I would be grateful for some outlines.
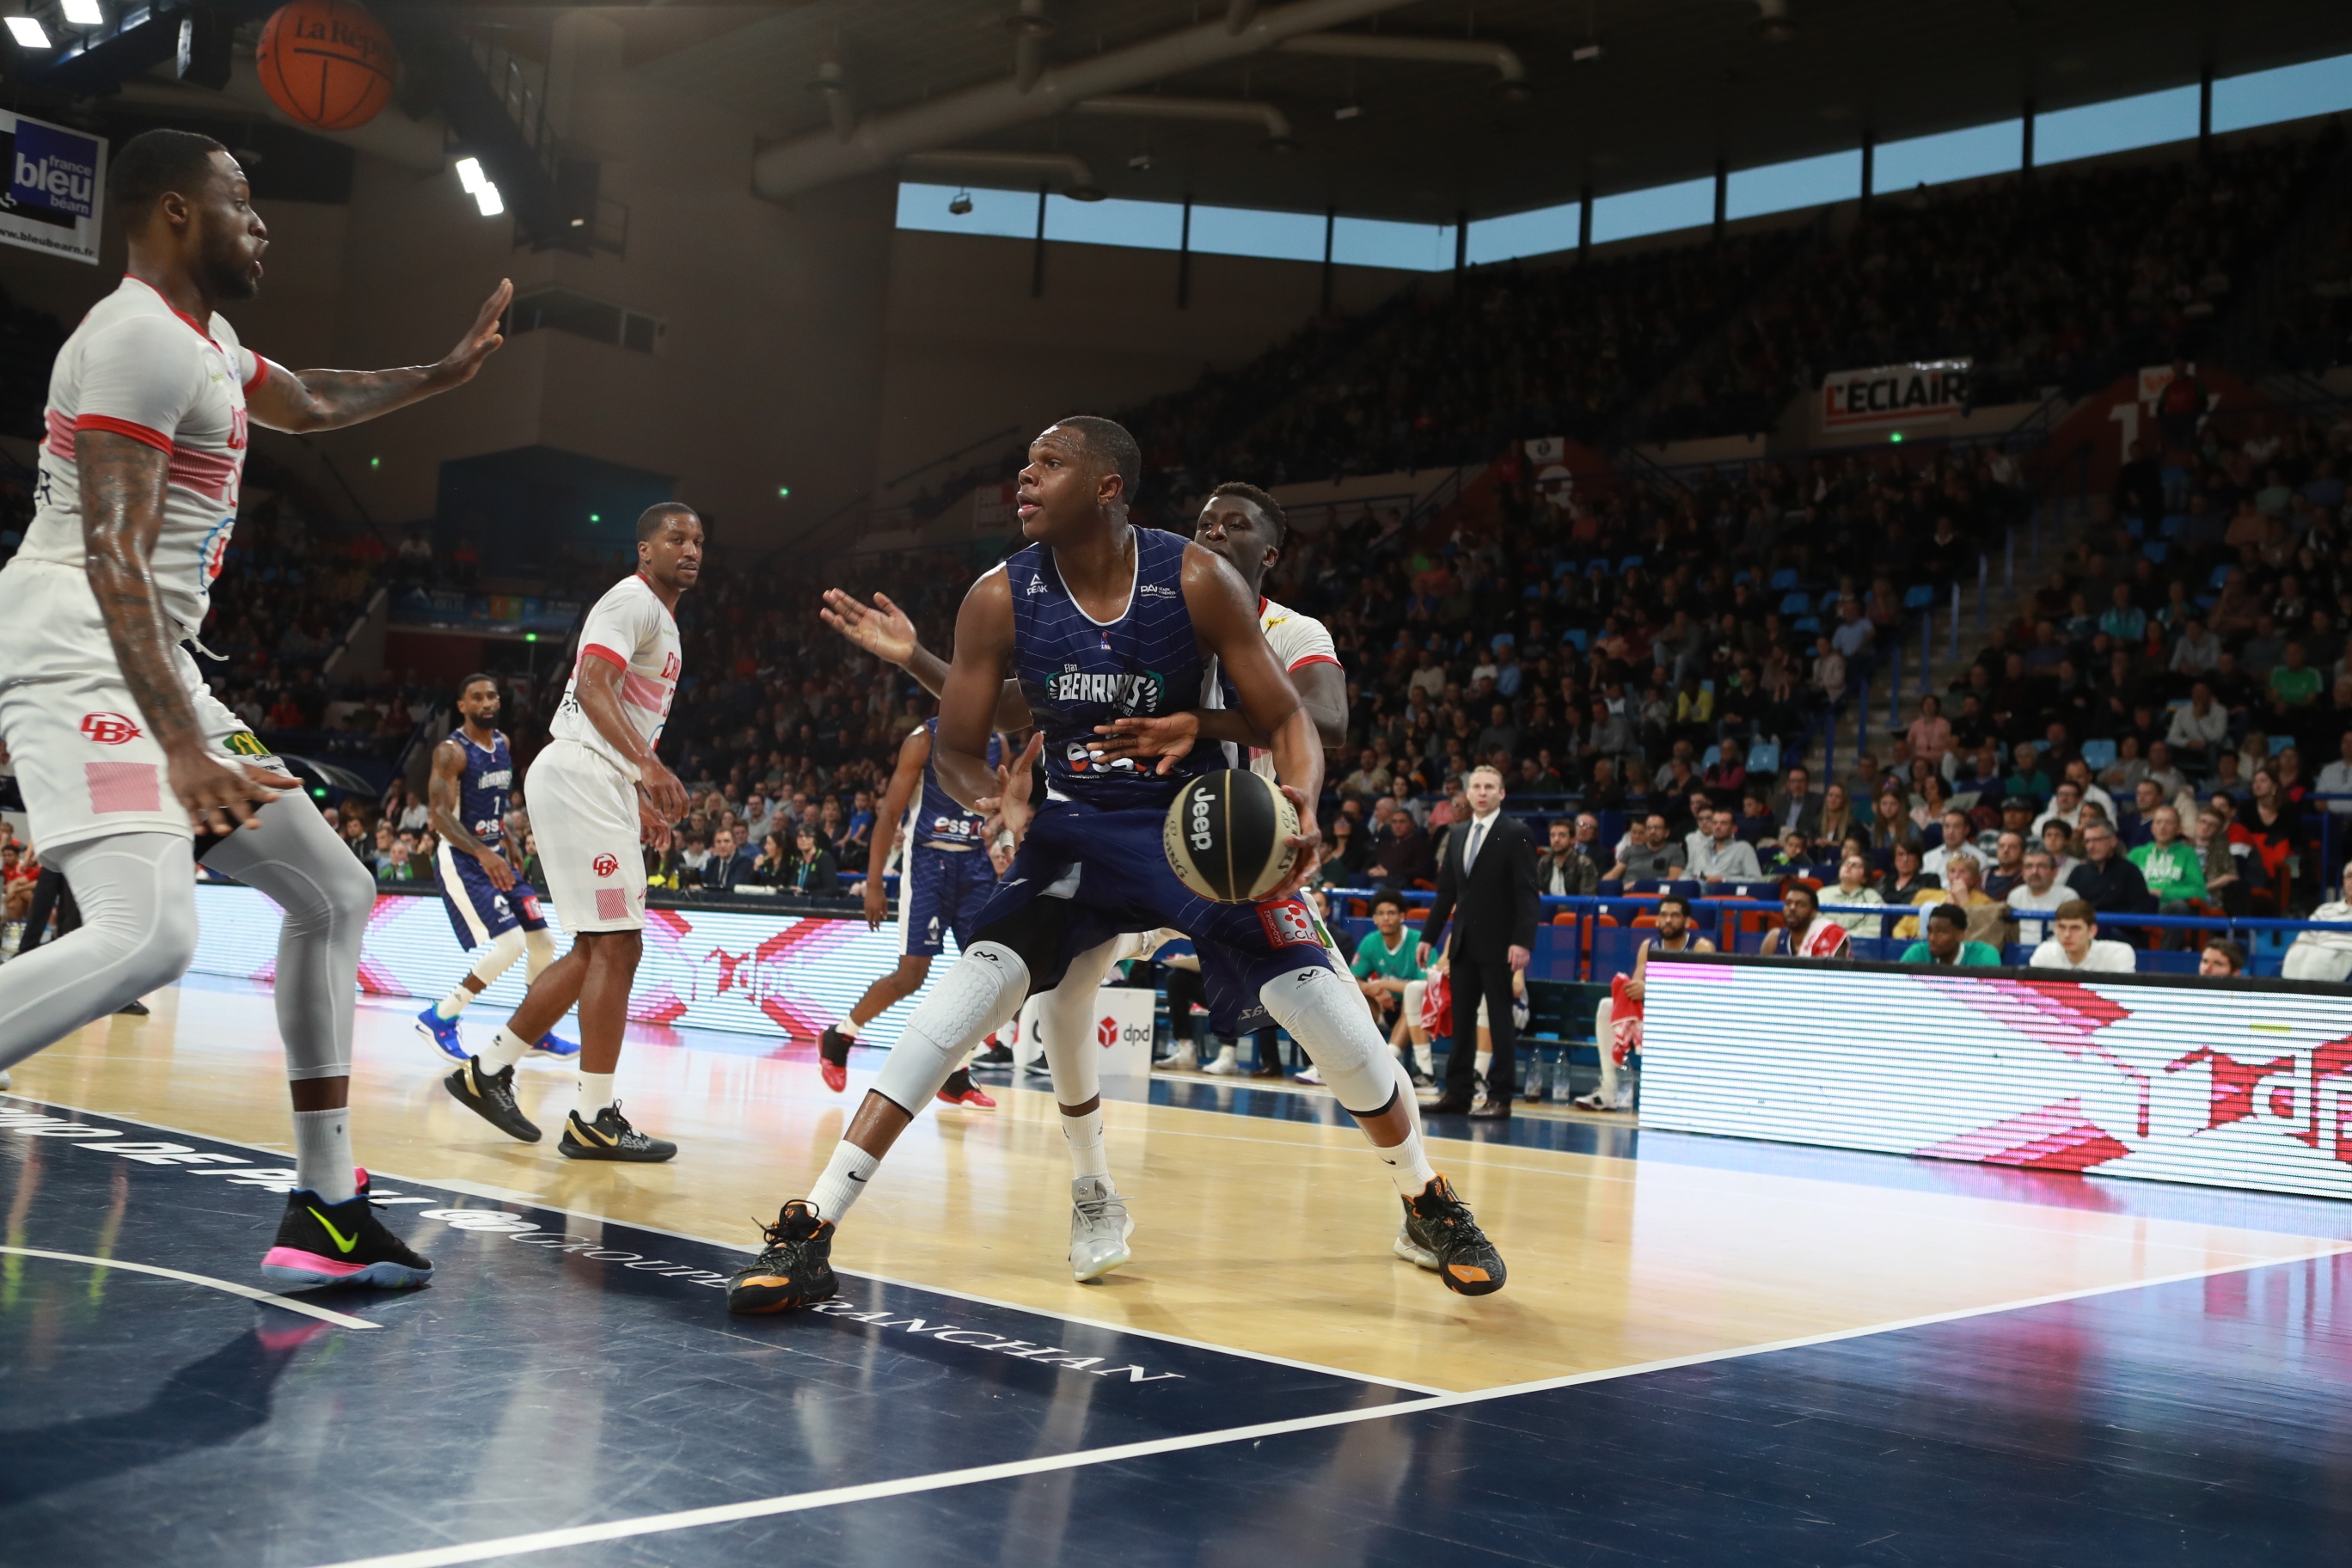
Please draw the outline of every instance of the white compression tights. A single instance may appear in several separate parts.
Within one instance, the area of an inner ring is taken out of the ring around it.
[[[289,1079],[348,1077],[351,1067],[358,958],[376,893],[373,879],[304,798],[291,795],[258,813],[259,827],[233,833],[206,857],[205,865],[265,894],[284,910],[273,991]]]
[[[89,840],[52,849],[46,858],[65,873],[83,921],[79,929],[17,958],[0,970],[0,1069],[4,1069],[182,974],[194,954],[198,931],[193,893],[192,844],[184,835],[142,831]]]
[[[553,939],[544,929],[527,931],[516,925],[491,941],[469,973],[487,990],[519,959],[527,955],[525,984],[534,981],[555,958]]]

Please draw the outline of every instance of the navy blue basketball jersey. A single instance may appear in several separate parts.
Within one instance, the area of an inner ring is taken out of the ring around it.
[[[501,844],[513,779],[513,769],[508,741],[502,732],[496,732],[488,749],[474,743],[461,726],[451,734],[460,746],[466,761],[459,778],[458,819],[485,845],[495,848]]]
[[[1122,717],[1163,715],[1197,706],[1206,668],[1182,595],[1181,571],[1187,540],[1170,531],[1136,528],[1136,575],[1129,604],[1118,620],[1102,624],[1089,618],[1063,584],[1048,547],[1031,544],[1004,562],[1013,609],[1017,678],[1044,737],[1044,760],[1050,791],[1105,809],[1167,805],[1187,779],[1223,766],[1221,746],[1199,745],[1165,777],[1154,773],[1155,759],[1095,762],[1087,753],[1097,726]]]
[[[915,800],[906,829],[908,838],[913,843],[981,847],[984,844],[984,816],[962,807],[944,787],[936,772],[937,718],[925,721],[925,727],[933,749],[926,760],[920,789]],[[992,769],[1003,764],[1003,738],[991,734],[985,760]]]

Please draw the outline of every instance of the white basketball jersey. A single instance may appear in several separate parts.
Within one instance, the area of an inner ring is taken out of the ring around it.
[[[226,321],[216,313],[205,324],[181,313],[148,283],[129,277],[84,317],[58,353],[48,386],[35,512],[17,558],[81,567],[85,558],[76,437],[83,431],[104,431],[130,437],[168,456],[162,529],[151,563],[161,606],[184,635],[194,637],[206,615],[210,583],[217,576],[235,521],[248,437],[247,395],[268,374],[264,362],[241,346]]]
[[[1323,623],[1262,596],[1260,602],[1260,625],[1278,664],[1287,673],[1316,663],[1339,664],[1334,642]],[[1225,706],[1218,670],[1213,660],[1203,681],[1202,707],[1220,710]],[[1270,750],[1250,747],[1248,768],[1268,778],[1276,777]],[[1229,756],[1240,749],[1227,742]]]
[[[622,670],[621,710],[650,749],[661,735],[681,671],[680,645],[675,619],[642,574],[634,574],[615,584],[592,607],[583,629],[574,670],[550,728],[554,738],[574,742],[603,755],[633,782],[639,778],[639,770],[603,736],[581,708],[577,694],[581,669],[591,658],[609,662]]]

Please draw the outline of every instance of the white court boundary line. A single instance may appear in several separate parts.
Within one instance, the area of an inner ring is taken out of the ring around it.
[[[320,1568],[445,1568],[544,1552],[1122,1461],[1282,1435],[1465,1406],[1520,1395],[1889,1332],[2352,1253],[2352,1243],[2338,1243],[2300,1255],[2228,1265],[1927,1315],[1845,1330],[1425,1399],[942,1472],[525,1534],[465,1544],[344,1561]]]
[[[191,1283],[301,1314],[339,1326],[362,1330],[379,1330],[383,1325],[308,1304],[236,1282],[173,1268],[111,1258],[14,1246],[0,1246],[0,1254],[77,1263],[101,1268],[125,1270]]]
[[[966,1302],[1255,1362],[1418,1394],[1433,1395],[1447,1392],[1428,1386],[1065,1312],[880,1275],[841,1269],[842,1277],[932,1294]],[[750,1255],[757,1250],[749,1244],[721,1241],[635,1220],[619,1218],[564,1205],[557,1200],[461,1178],[424,1178],[371,1166],[370,1172],[397,1181],[547,1211],[602,1225],[617,1225],[724,1251]],[[265,1146],[181,1128],[112,1110],[74,1106],[12,1091],[0,1097],[57,1106],[79,1115],[99,1116],[162,1132],[266,1152]]]

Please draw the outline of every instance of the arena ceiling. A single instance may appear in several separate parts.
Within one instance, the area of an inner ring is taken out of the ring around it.
[[[2029,97],[2044,111],[2196,81],[2206,66],[2223,76],[2352,52],[2352,7],[2338,0],[1482,0],[1353,1],[1359,16],[1321,32],[1505,45],[1524,65],[1524,91],[1496,63],[1339,57],[1273,48],[1152,76],[1118,92],[1272,105],[1290,129],[1286,145],[1270,144],[1265,123],[1063,112],[965,132],[932,145],[1078,154],[1108,195],[1344,213],[1434,223],[1571,200],[1588,181],[1602,195],[1705,175],[1723,158],[1735,169],[1855,147],[1866,130],[1885,142],[2015,116]],[[607,11],[628,28],[632,68],[648,84],[730,107],[782,146],[826,154],[837,95],[857,136],[1014,74],[1018,7],[1044,16],[1038,63],[1051,76],[1223,18],[1228,0],[820,0],[780,8],[631,7]],[[471,13],[529,31],[550,14],[535,7]],[[974,171],[953,178],[1021,187],[1034,177]],[[845,177],[821,156],[798,189]],[[1299,0],[1264,0],[1254,19],[1276,18]]]

